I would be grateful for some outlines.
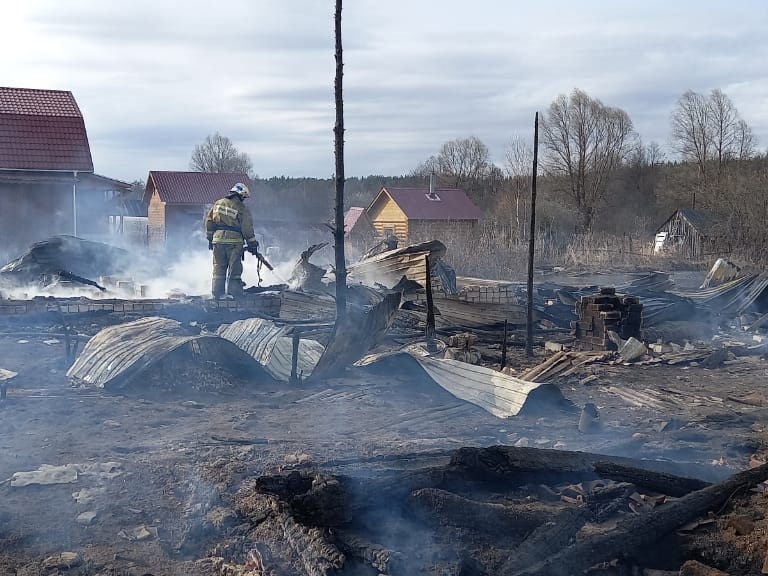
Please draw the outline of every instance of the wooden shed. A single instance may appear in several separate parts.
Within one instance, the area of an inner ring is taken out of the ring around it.
[[[383,187],[366,210],[379,238],[391,234],[397,238],[400,245],[439,240],[451,249],[455,243],[464,242],[473,237],[482,216],[481,210],[472,202],[462,189],[399,188]]]
[[[191,242],[197,235],[201,246],[205,246],[204,219],[207,211],[215,201],[227,195],[232,186],[237,183],[244,183],[252,190],[252,184],[247,174],[237,173],[222,173],[150,171],[142,201],[148,206],[147,215],[147,243],[150,249],[159,250],[171,245],[179,250],[194,248]]]
[[[697,259],[714,254],[721,234],[719,217],[711,212],[693,209],[678,209],[657,229],[654,246],[654,253],[673,252],[683,257]]]

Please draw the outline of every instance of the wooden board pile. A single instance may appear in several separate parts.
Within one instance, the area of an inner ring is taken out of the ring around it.
[[[642,306],[638,297],[620,294],[616,294],[615,288],[609,287],[602,287],[598,294],[582,297],[576,304],[577,321],[571,323],[577,346],[583,350],[614,350],[618,347],[610,338],[609,333],[614,332],[623,340],[627,340],[631,337],[639,338],[642,318]]]

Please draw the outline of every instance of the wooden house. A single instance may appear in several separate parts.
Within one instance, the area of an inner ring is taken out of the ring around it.
[[[348,258],[353,260],[358,258],[368,250],[373,245],[376,234],[376,230],[364,207],[352,207],[346,212],[344,220],[345,240],[345,252]]]
[[[234,184],[243,182],[252,190],[252,183],[247,175],[240,173],[217,173],[162,171],[150,171],[144,192],[143,201],[147,206],[147,245],[152,250],[162,250],[168,248],[183,250],[194,248],[193,240],[197,239],[201,246],[205,246],[204,220],[208,210],[215,201],[227,195]],[[253,193],[245,205],[253,200]]]
[[[468,242],[476,233],[478,224],[482,216],[481,210],[472,202],[464,191],[460,189],[405,188],[383,187],[366,210],[378,237],[393,235],[398,239],[399,245],[420,243],[432,240],[439,240],[447,246],[449,251],[459,243]]]
[[[109,214],[113,199],[129,191],[130,184],[95,174],[83,116],[71,92],[66,91],[0,87],[0,247],[11,253],[53,235],[66,234],[101,240],[109,237]]]
[[[654,253],[673,252],[682,257],[686,258],[699,259],[715,253],[722,234],[722,222],[714,213],[693,209],[678,209],[657,229],[654,244]]]

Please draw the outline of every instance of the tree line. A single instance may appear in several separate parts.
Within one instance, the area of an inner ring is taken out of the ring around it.
[[[667,158],[657,142],[644,143],[625,110],[607,105],[578,88],[567,95],[559,95],[540,115],[541,140],[539,170],[540,226],[564,234],[598,232],[611,234],[650,233],[677,208],[699,208],[721,216],[723,241],[729,248],[757,253],[767,238],[763,224],[768,216],[768,158],[765,152],[758,152],[756,138],[730,98],[718,88],[705,95],[689,90],[679,98],[670,116],[670,142],[674,158]],[[476,136],[461,137],[445,142],[438,151],[405,175],[345,178],[345,205],[367,206],[382,186],[427,186],[433,176],[438,186],[463,188],[485,213],[487,222],[497,230],[501,239],[510,243],[526,238],[533,150],[530,139],[518,134],[509,139],[501,166],[492,162],[489,148]],[[191,170],[215,172],[245,172],[254,180],[261,210],[268,212],[272,218],[329,221],[332,215],[334,179],[272,177],[260,180],[253,170],[253,161],[227,138],[216,132],[193,150],[190,165]]]

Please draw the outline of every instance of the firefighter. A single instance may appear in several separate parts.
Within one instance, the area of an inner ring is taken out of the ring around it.
[[[236,183],[230,190],[227,196],[215,202],[206,216],[205,227],[209,250],[213,251],[212,295],[216,299],[237,297],[243,294],[243,281],[242,281],[244,241],[248,250],[257,253],[258,245],[253,228],[253,219],[250,211],[244,204],[244,200],[251,195],[246,184]]]

